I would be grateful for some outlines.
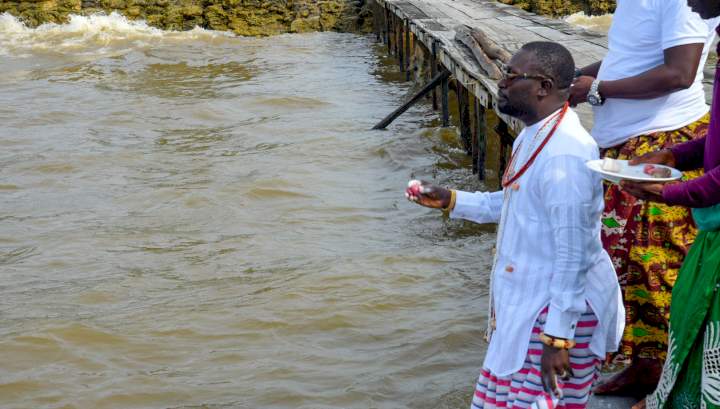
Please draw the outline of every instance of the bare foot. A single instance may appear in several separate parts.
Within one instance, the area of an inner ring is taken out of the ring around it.
[[[658,359],[636,358],[631,365],[604,382],[599,383],[593,390],[593,393],[597,395],[609,395],[632,396],[638,398],[642,398],[655,390],[662,371],[662,365]]]
[[[646,409],[646,402],[644,398],[643,400],[642,400],[636,404],[632,406],[632,409]]]

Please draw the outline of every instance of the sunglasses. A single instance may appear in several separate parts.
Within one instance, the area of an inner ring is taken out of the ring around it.
[[[542,81],[545,80],[555,81],[551,77],[539,74],[517,73],[512,72],[510,68],[507,65],[503,64],[501,66],[502,77],[501,79],[505,81],[507,85],[509,85],[517,80],[522,80],[533,79]]]

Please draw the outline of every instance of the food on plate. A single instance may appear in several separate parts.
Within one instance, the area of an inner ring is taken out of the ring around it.
[[[616,160],[609,158],[605,158],[602,163],[602,169],[609,172],[616,172],[614,173],[620,172],[621,168],[621,163]]]
[[[655,178],[669,178],[672,174],[671,169],[664,167],[660,167],[650,164],[644,166],[644,173],[651,176]]]

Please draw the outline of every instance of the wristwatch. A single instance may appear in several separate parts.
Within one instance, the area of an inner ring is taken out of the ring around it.
[[[604,98],[600,95],[599,90],[600,80],[596,78],[593,82],[590,88],[587,98],[588,103],[593,106],[601,106],[605,102]]]

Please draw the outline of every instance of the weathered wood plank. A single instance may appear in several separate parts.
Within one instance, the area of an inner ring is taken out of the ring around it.
[[[470,49],[475,59],[488,77],[495,80],[499,80],[502,75],[499,69],[492,59],[474,38],[469,29],[465,26],[459,26],[455,28],[456,34],[455,39],[460,42]]]
[[[487,108],[495,110],[512,131],[518,132],[523,126],[519,121],[498,113],[496,104],[497,82],[481,69],[470,50],[456,43],[454,26],[465,25],[481,29],[489,39],[510,54],[515,53],[523,44],[533,41],[561,41],[573,53],[578,66],[589,64],[602,58],[606,52],[606,38],[571,25],[567,22],[533,14],[492,0],[376,0],[396,15],[410,20],[410,28],[417,41],[422,43],[429,49],[436,48],[437,62],[449,70],[455,78]],[[578,111],[585,126],[590,126],[591,113],[589,107],[581,107]]]

